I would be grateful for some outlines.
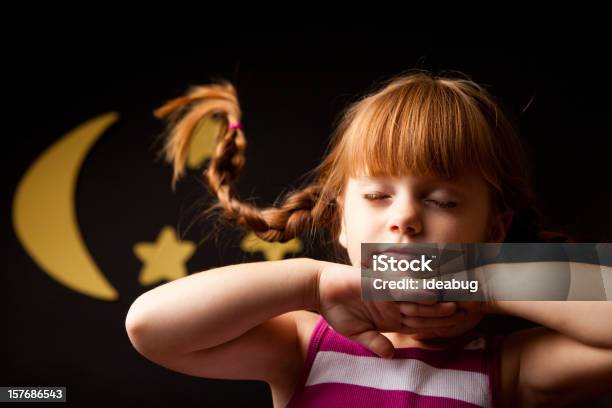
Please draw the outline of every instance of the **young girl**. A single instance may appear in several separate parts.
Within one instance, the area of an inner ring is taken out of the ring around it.
[[[360,296],[360,243],[365,242],[415,243],[510,242],[538,242],[563,239],[540,231],[537,212],[533,208],[524,155],[513,126],[485,90],[467,78],[443,78],[423,72],[408,72],[388,80],[383,86],[351,105],[342,116],[325,159],[315,170],[314,182],[286,195],[280,206],[261,210],[239,199],[233,185],[244,165],[245,136],[240,124],[241,112],[234,87],[228,82],[193,88],[186,96],[170,101],[155,113],[174,120],[163,152],[174,165],[173,185],[183,173],[191,134],[202,118],[219,115],[227,121],[206,173],[208,184],[219,200],[213,208],[268,241],[284,242],[304,233],[311,240],[317,231],[328,231],[339,246],[341,263],[302,258],[230,265],[198,273],[161,285],[141,295],[132,305],[126,319],[127,332],[134,347],[147,358],[174,371],[207,378],[263,380],[270,384],[274,406],[360,407],[373,406],[440,406],[444,407],[566,405],[608,392],[612,383],[612,302],[421,302],[363,301]],[[503,336],[482,335],[475,327],[486,314],[508,314],[542,325]]]

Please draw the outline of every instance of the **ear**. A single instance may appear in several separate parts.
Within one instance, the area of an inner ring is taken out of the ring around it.
[[[512,221],[514,212],[511,210],[507,210],[502,212],[495,215],[490,227],[489,242],[502,242],[504,241],[509,228]]]

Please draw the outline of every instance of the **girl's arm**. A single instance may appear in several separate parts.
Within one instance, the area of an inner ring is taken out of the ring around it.
[[[514,390],[516,401],[519,406],[550,405],[566,405],[594,397],[612,391],[612,301],[495,301],[487,303],[487,312],[512,315],[527,319],[545,326],[521,331],[509,335],[504,342],[504,355],[502,362],[518,362],[516,381],[505,382],[517,384]]]
[[[514,315],[532,321],[569,337],[588,346],[612,349],[612,301],[495,301],[487,303],[487,313]]]
[[[276,261],[246,263],[221,267],[193,274],[157,287],[143,294],[134,301],[127,315],[125,325],[131,342],[138,351],[150,360],[176,371],[203,377],[271,380],[281,369],[280,365],[292,365],[294,360],[286,353],[295,353],[297,341],[295,321],[289,311],[316,308],[316,290],[320,261],[308,258],[296,258]]]

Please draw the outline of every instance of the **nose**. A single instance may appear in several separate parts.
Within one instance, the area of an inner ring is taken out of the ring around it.
[[[400,236],[404,234],[409,237],[411,237],[422,233],[423,228],[422,221],[417,206],[411,199],[405,199],[399,200],[398,198],[391,210],[391,217],[389,221],[389,230],[394,234]]]

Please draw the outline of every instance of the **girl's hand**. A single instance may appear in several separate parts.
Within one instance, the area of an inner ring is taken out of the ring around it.
[[[461,301],[455,302],[457,309],[457,313],[463,313],[465,318],[452,327],[440,328],[432,330],[429,332],[420,332],[415,335],[415,339],[424,339],[442,337],[453,337],[461,335],[475,327],[488,312],[488,302],[474,301]]]
[[[322,266],[319,271],[318,282],[318,310],[335,331],[361,344],[379,356],[388,358],[393,355],[393,344],[380,332],[395,332],[408,334],[421,333],[426,335],[441,329],[451,329],[464,320],[464,313],[455,313],[456,306],[455,302],[437,303],[433,301],[412,302],[388,301],[362,301],[361,296],[361,271],[360,267],[322,261]]]

